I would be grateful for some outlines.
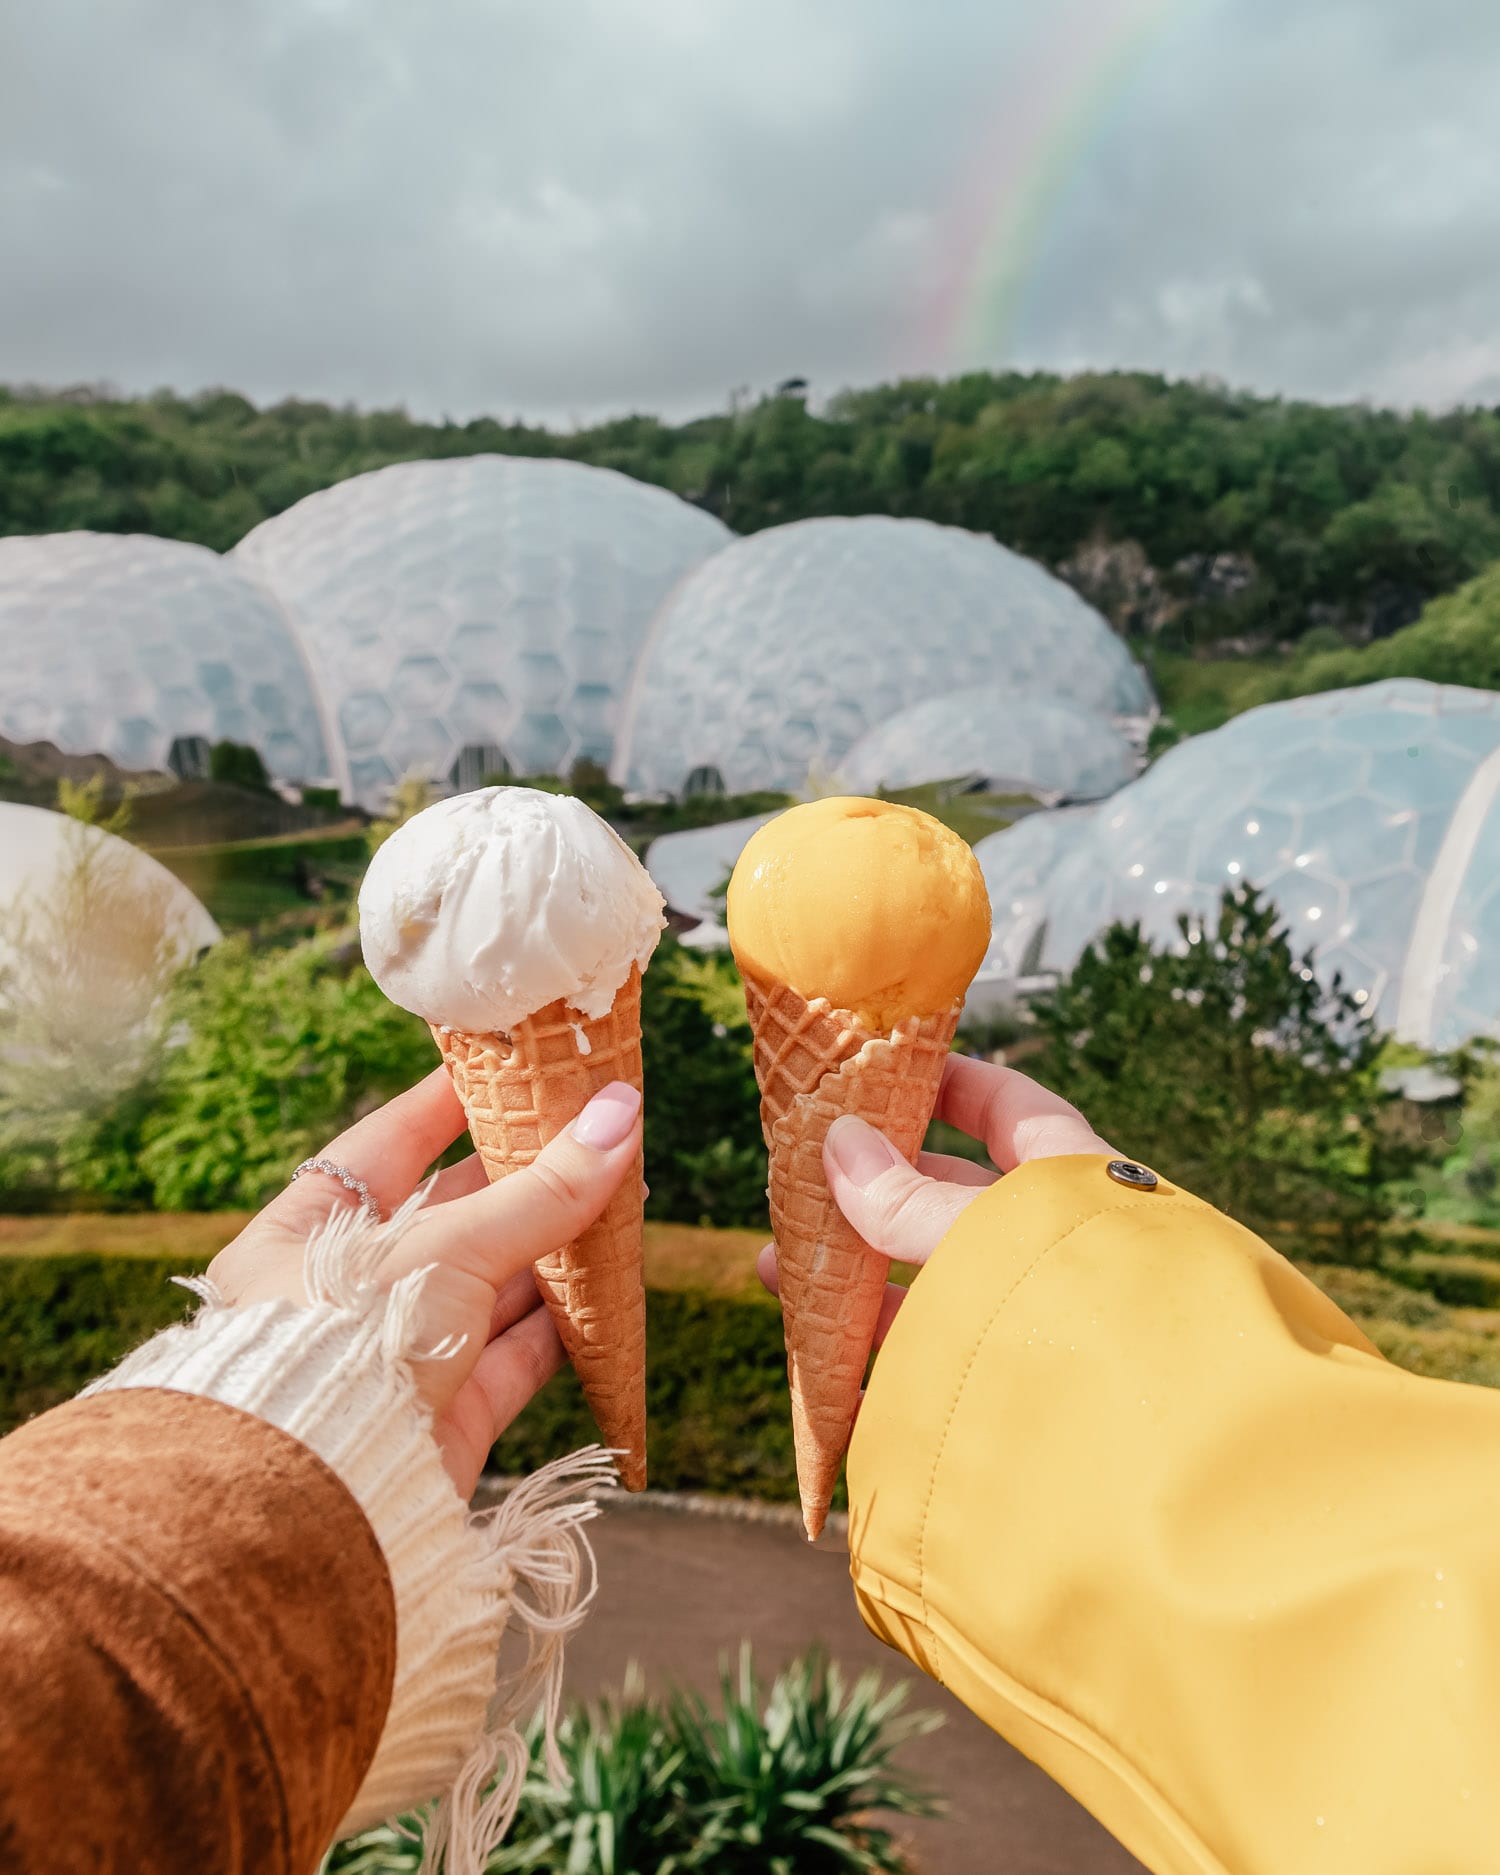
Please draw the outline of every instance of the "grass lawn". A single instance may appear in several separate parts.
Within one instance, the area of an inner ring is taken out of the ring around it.
[[[1152,679],[1164,712],[1184,737],[1216,728],[1261,700],[1261,690],[1266,678],[1285,669],[1285,660],[1276,657],[1201,660],[1157,649],[1148,658]]]
[[[916,808],[939,820],[971,845],[1011,824],[1017,819],[1037,809],[1037,801],[1028,794],[1015,795],[955,792],[953,782],[937,782],[910,789],[883,792],[883,798]]]
[[[228,930],[253,927],[298,911],[316,919],[320,902],[309,897],[305,884],[311,875],[323,880],[324,906],[347,900],[356,888],[368,857],[367,836],[361,824],[348,821],[324,828],[228,843],[158,848],[153,855],[197,895],[217,921]]]

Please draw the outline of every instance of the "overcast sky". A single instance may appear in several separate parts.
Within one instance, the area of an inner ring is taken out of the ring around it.
[[[805,374],[818,394],[911,371],[1011,365],[1147,367],[1315,397],[1429,404],[1500,400],[1500,9],[1493,0],[693,0],[16,0],[0,9],[0,380],[236,387],[261,400],[292,393],[464,417],[483,411],[564,421],[635,409],[680,416],[722,407],[732,390]]]

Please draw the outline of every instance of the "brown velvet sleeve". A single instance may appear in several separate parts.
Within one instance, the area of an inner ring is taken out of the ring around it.
[[[0,1441],[0,1869],[34,1875],[310,1875],[375,1754],[394,1680],[396,1629],[392,1586],[375,1537],[356,1501],[322,1461],[284,1432],[220,1402],[158,1390],[114,1392],[69,1403]]]

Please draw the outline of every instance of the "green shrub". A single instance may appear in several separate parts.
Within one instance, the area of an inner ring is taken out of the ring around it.
[[[1500,1309],[1500,1263],[1490,1259],[1449,1253],[1441,1254],[1418,1252],[1403,1259],[1390,1261],[1384,1266],[1386,1273],[1397,1282],[1430,1295],[1450,1308]]]
[[[751,1054],[751,1036],[738,975],[727,953],[697,955],[665,937],[643,980],[642,1017],[646,1087],[645,1170],[650,1192],[648,1215],[677,1221],[728,1226],[765,1224],[767,1168]]]
[[[1322,1264],[1307,1265],[1303,1271],[1348,1315],[1362,1323],[1374,1318],[1399,1326],[1438,1326],[1447,1324],[1448,1314],[1444,1306],[1429,1294],[1406,1285],[1379,1271]]]
[[[252,746],[225,739],[215,742],[210,751],[209,778],[214,781],[257,791],[269,791],[269,776],[259,751]]]
[[[934,1714],[898,1716],[908,1690],[903,1683],[883,1691],[874,1672],[846,1687],[839,1669],[815,1652],[788,1666],[764,1697],[746,1644],[741,1651],[738,1676],[721,1673],[721,1716],[715,1716],[699,1696],[679,1693],[670,1708],[670,1732],[684,1755],[683,1783],[706,1817],[705,1845],[714,1875],[815,1875],[870,1875],[907,1866],[889,1831],[873,1822],[873,1812],[911,1816],[934,1815],[940,1808],[931,1795],[894,1770],[891,1757],[902,1742],[941,1723]]]
[[[1174,951],[1157,947],[1135,925],[1111,927],[1037,1012],[1047,1047],[1036,1063],[1037,1075],[1076,1104],[1101,1134],[1281,1247],[1336,1263],[1374,1262],[1380,1252],[1380,1229],[1394,1213],[1393,1187],[1422,1161],[1424,1148],[1384,1124],[1393,1104],[1379,1087],[1380,1039],[1350,994],[1321,984],[1308,959],[1294,954],[1276,906],[1250,885],[1224,894],[1219,909],[1196,927],[1180,918],[1181,943]]]
[[[795,1462],[787,1397],[784,1345],[779,1311],[769,1302],[724,1300],[691,1293],[648,1291],[647,1332],[648,1462],[654,1488],[714,1492],[778,1501],[795,1499]],[[566,1371],[532,1404],[496,1446],[491,1464],[503,1474],[521,1473],[598,1436],[574,1374]]]
[[[906,1685],[884,1690],[872,1672],[851,1685],[817,1651],[794,1662],[763,1692],[746,1645],[735,1677],[723,1672],[719,1714],[697,1695],[675,1693],[659,1704],[647,1699],[634,1675],[620,1700],[575,1709],[560,1726],[558,1744],[568,1782],[559,1787],[545,1771],[540,1731],[532,1729],[532,1767],[512,1832],[488,1865],[495,1875],[566,1871],[568,1875],[845,1875],[898,1875],[908,1867],[892,1835],[872,1815],[932,1816],[942,1811],[937,1799],[893,1767],[892,1756],[906,1740],[940,1723],[932,1714],[901,1715]],[[326,1864],[329,1875],[409,1875],[422,1860],[420,1816],[337,1845]]]
[[[308,895],[312,881],[318,881],[326,902],[342,903],[352,897],[369,855],[365,832],[322,834],[314,831],[301,838],[271,837],[183,849],[159,847],[155,855],[200,898],[217,921],[226,929],[239,929],[265,922],[292,910],[312,910],[316,901]]]
[[[655,1707],[643,1698],[638,1681],[631,1677],[620,1705],[607,1700],[568,1715],[561,1728],[557,1744],[568,1782],[561,1788],[550,1782],[543,1762],[539,1731],[533,1735],[533,1765],[509,1839],[489,1863],[491,1871],[549,1871],[564,1867],[573,1875],[658,1875],[705,1866],[697,1850],[704,1815],[682,1780],[684,1750]]]
[[[358,1108],[383,1101],[421,1077],[436,1061],[427,1026],[386,1000],[348,945],[325,936],[285,950],[256,952],[244,938],[225,940],[177,984],[174,1013],[182,1043],[166,1053],[151,1109],[142,1124],[140,1159],[158,1209],[177,1210],[253,1207],[284,1183],[295,1165],[351,1119]]]
[[[156,1331],[184,1317],[192,1303],[171,1277],[201,1273],[202,1264],[169,1257],[119,1258],[73,1255],[61,1257],[0,1257],[0,1434],[69,1398]]]

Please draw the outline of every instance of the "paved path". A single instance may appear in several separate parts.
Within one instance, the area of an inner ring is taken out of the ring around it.
[[[910,1744],[905,1761],[947,1795],[950,1808],[945,1820],[906,1824],[922,1875],[1143,1875],[1139,1866],[1052,1782],[866,1631],[855,1610],[844,1551],[829,1540],[811,1551],[793,1527],[635,1505],[607,1512],[592,1526],[602,1582],[593,1615],[569,1645],[569,1692],[581,1697],[619,1686],[629,1662],[639,1662],[650,1685],[672,1681],[715,1690],[718,1658],[748,1636],[763,1674],[819,1640],[852,1673],[874,1664],[888,1679],[904,1673],[914,1682],[909,1702],[947,1715],[942,1730]]]

